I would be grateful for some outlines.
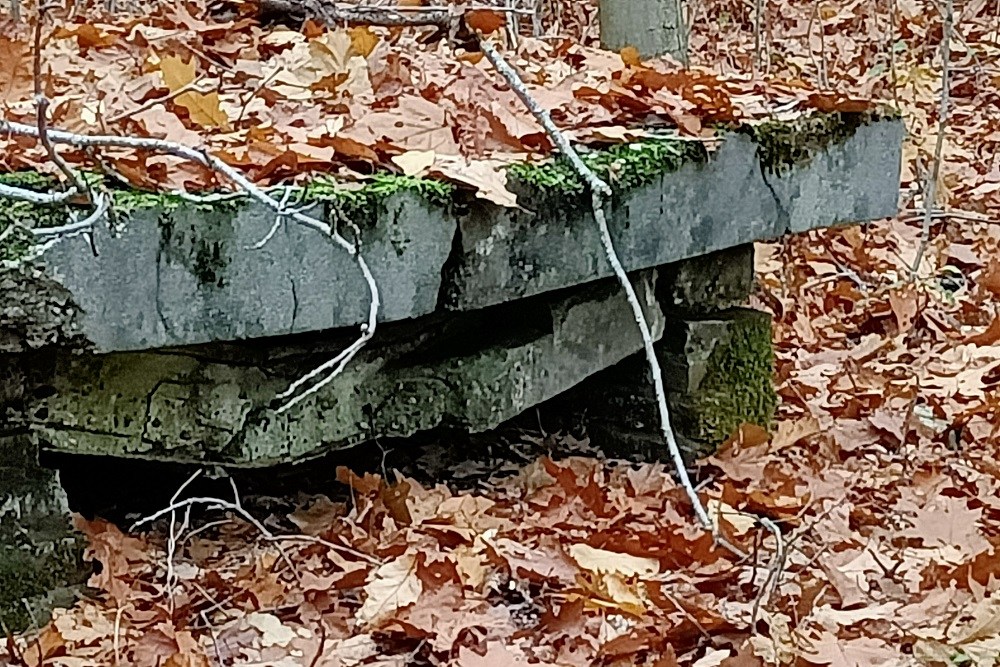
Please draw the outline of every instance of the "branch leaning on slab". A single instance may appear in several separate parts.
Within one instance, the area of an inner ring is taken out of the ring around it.
[[[481,47],[487,58],[535,117],[558,148],[590,188],[593,214],[599,228],[604,251],[616,277],[624,290],[640,332],[657,402],[661,432],[665,440],[679,479],[692,504],[695,515],[703,527],[719,539],[713,528],[713,524],[694,488],[672,429],[661,369],[655,351],[653,338],[639,299],[623,265],[614,247],[605,212],[605,203],[612,193],[610,186],[588,167],[566,137],[553,122],[549,113],[531,95],[522,79],[491,43],[481,39]]]
[[[345,238],[330,224],[295,209],[291,209],[254,184],[236,169],[207,151],[164,140],[112,135],[84,135],[48,128],[45,133],[50,143],[70,145],[83,148],[122,148],[161,153],[198,163],[223,175],[249,196],[271,209],[279,217],[292,220],[301,225],[321,233],[350,255],[357,263],[370,292],[370,301],[367,321],[361,325],[361,334],[355,342],[334,358],[305,375],[277,397],[283,402],[277,409],[278,413],[284,412],[321,389],[334,379],[365,344],[374,336],[380,304],[380,294],[372,272],[356,245]],[[0,133],[39,138],[39,127],[10,121],[0,121]],[[12,193],[17,198],[29,200],[36,194],[16,187]],[[42,195],[44,203],[56,203],[55,195]]]

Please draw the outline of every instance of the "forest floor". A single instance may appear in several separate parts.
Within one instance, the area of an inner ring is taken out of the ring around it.
[[[410,478],[337,471],[349,494],[298,499],[298,507],[252,524],[233,511],[177,511],[148,532],[124,532],[106,521],[79,521],[102,571],[90,582],[100,592],[7,645],[12,664],[76,667],[87,665],[254,665],[328,667],[432,665],[499,667],[514,665],[836,665],[995,665],[1000,657],[1000,238],[1000,66],[996,2],[956,2],[947,119],[930,241],[911,280],[911,268],[922,244],[923,182],[934,161],[941,101],[941,14],[932,0],[849,0],[767,3],[756,50],[752,2],[696,1],[691,44],[695,64],[720,71],[796,78],[897,102],[908,126],[899,219],[807,234],[758,247],[759,288],[753,304],[774,313],[780,416],[771,434],[747,426],[697,468],[699,492],[723,534],[750,556],[737,557],[697,526],[668,466],[608,460],[565,435],[524,441],[528,451],[554,443],[557,453],[523,462],[469,463],[461,472],[476,483],[421,484]]]

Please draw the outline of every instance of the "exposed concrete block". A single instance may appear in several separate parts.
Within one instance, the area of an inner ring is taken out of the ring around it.
[[[667,319],[664,335],[657,348],[662,366],[673,428],[686,458],[690,460],[710,453],[743,422],[769,426],[778,402],[772,382],[773,366],[770,319],[766,313],[740,307],[698,320]],[[587,413],[588,429],[595,443],[609,452],[621,454],[637,453],[648,458],[663,458],[668,455],[659,430],[658,416],[644,356],[634,355],[615,367],[594,376],[572,391],[564,401]]]
[[[54,393],[35,411],[35,426],[54,451],[239,465],[264,465],[304,458],[382,436],[405,436],[441,425],[482,432],[565,390],[641,348],[642,342],[624,295],[613,280],[555,295],[446,319],[433,318],[387,327],[385,344],[364,349],[337,379],[303,404],[281,415],[273,411],[273,397],[290,382],[340,349],[340,340],[313,346],[304,341],[261,341],[251,344],[60,358]],[[664,319],[654,296],[655,272],[644,272],[634,279],[655,337],[662,335]]]
[[[185,201],[172,210],[140,209],[133,212],[124,230],[115,236],[104,226],[97,226],[94,240],[101,253],[95,258],[84,238],[69,239],[49,250],[44,258],[47,271],[69,290],[83,313],[83,329],[99,351],[123,351],[271,336],[352,326],[368,319],[369,290],[353,259],[314,230],[286,223],[261,250],[251,248],[268,233],[275,215],[258,202],[246,201],[213,208]],[[451,250],[456,222],[411,193],[400,193],[387,199],[375,225],[362,230],[364,254],[381,289],[381,320],[394,321],[426,315],[436,308],[442,268]]]
[[[745,244],[661,267],[657,285],[658,297],[665,308],[693,315],[714,313],[744,304],[752,292],[755,278],[753,244]]]
[[[690,162],[615,201],[609,211],[609,224],[617,251],[628,271],[663,265],[760,240],[776,238],[786,233],[850,222],[866,221],[896,214],[902,126],[896,121],[880,121],[858,127],[848,139],[819,148],[810,160],[773,172],[761,162],[757,143],[743,134],[730,135],[706,163]],[[552,202],[543,192],[527,190],[522,195],[526,211],[512,212],[479,205],[459,220],[461,251],[448,265],[444,288],[444,306],[458,310],[475,308],[611,275],[589,206],[569,207]]]
[[[65,286],[66,306],[82,308],[81,331],[101,353],[240,340],[351,327],[367,319],[369,292],[353,260],[313,231],[288,223],[260,250],[248,249],[267,234],[275,216],[256,202],[246,201],[209,206],[175,201],[168,208],[135,210],[122,231],[96,228],[97,258],[84,238],[68,239],[45,252],[42,279]],[[874,219],[895,214],[902,126],[898,120],[880,120],[863,124],[816,149],[809,158],[776,170],[763,163],[762,143],[744,133],[728,133],[706,163],[690,161],[656,176],[650,184],[618,193],[609,207],[610,225],[619,255],[632,272],[806,229]],[[480,200],[457,199],[451,207],[436,206],[408,191],[388,196],[361,226],[362,252],[371,267],[382,296],[381,322],[417,318],[439,310],[473,310],[611,276],[587,196],[547,192],[521,185],[519,195],[523,210],[500,208]],[[7,317],[19,318],[22,291],[0,290],[0,348]]]
[[[26,630],[33,623],[45,623],[53,606],[67,606],[73,603],[73,589],[83,583],[87,574],[83,561],[83,539],[72,528],[66,495],[59,483],[57,472],[40,468],[36,460],[37,446],[25,435],[0,435],[0,620],[14,631]]]

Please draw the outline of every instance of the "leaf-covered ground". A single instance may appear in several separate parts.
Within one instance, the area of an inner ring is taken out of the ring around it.
[[[56,616],[52,623],[11,643],[11,662],[30,665],[359,665],[447,665],[467,667],[518,665],[901,665],[995,665],[1000,655],[1000,399],[1000,252],[995,216],[1000,199],[998,27],[995,1],[957,2],[949,121],[938,199],[931,240],[914,282],[908,272],[920,242],[921,181],[933,158],[939,100],[941,17],[932,1],[848,1],[769,3],[758,74],[816,81],[823,70],[831,86],[898,101],[909,128],[900,219],[800,236],[760,248],[757,305],[774,312],[781,414],[772,435],[747,427],[699,468],[700,494],[729,539],[750,555],[745,559],[719,548],[694,523],[683,493],[663,466],[609,461],[593,455],[541,459],[465,491],[340,471],[351,492],[344,503],[313,497],[289,515],[272,517],[256,527],[225,513],[177,512],[173,540],[165,520],[154,533],[128,535],[102,521],[81,524],[103,569],[91,582],[102,594]],[[752,3],[711,0],[695,4],[694,59],[730,74],[754,69]],[[780,541],[760,520],[780,529]]]
[[[64,130],[159,139],[208,150],[262,186],[327,173],[342,181],[361,181],[374,171],[385,170],[455,182],[500,205],[517,205],[506,185],[506,165],[551,156],[555,146],[482,54],[472,29],[505,41],[507,14],[482,10],[468,13],[457,40],[439,28],[325,27],[310,19],[301,30],[257,21],[257,3],[240,0],[166,2],[146,1],[143,13],[106,14],[101,4],[81,2],[71,12],[50,9],[38,35],[29,21],[0,20],[0,102],[6,120],[35,124],[35,66],[51,109],[49,125]],[[716,125],[755,122],[778,108],[786,119],[819,110],[868,109],[868,102],[822,92],[796,81],[723,79],[708,71],[680,69],[671,59],[640,61],[634,49],[610,54],[566,36],[567,24],[582,33],[581,21],[593,21],[593,12],[569,7],[567,21],[543,17],[537,36],[524,35],[504,49],[532,94],[580,145],[611,144],[663,133],[698,139],[714,135]],[[92,152],[67,149],[63,155],[70,164],[109,171],[136,187],[155,190],[200,190],[227,185],[202,165],[150,151],[103,151],[97,160]],[[0,136],[4,169],[54,169],[43,147],[23,138]],[[21,12],[32,17],[34,4],[28,2]]]

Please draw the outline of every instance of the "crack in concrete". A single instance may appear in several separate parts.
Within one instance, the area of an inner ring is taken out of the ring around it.
[[[762,163],[758,161],[759,170],[761,175],[762,181],[772,197],[781,219],[782,230],[782,234],[788,233],[791,228],[791,218],[790,213],[777,193],[774,186],[769,179],[767,173],[766,169]]]
[[[162,242],[157,249],[155,261],[155,308],[162,327],[163,327],[165,336],[169,335],[169,328],[163,308],[161,273],[162,249]]]
[[[295,329],[295,325],[299,310],[299,303],[296,286],[296,281],[290,272],[288,276],[291,288],[292,304],[291,320],[288,333],[294,333]]]

